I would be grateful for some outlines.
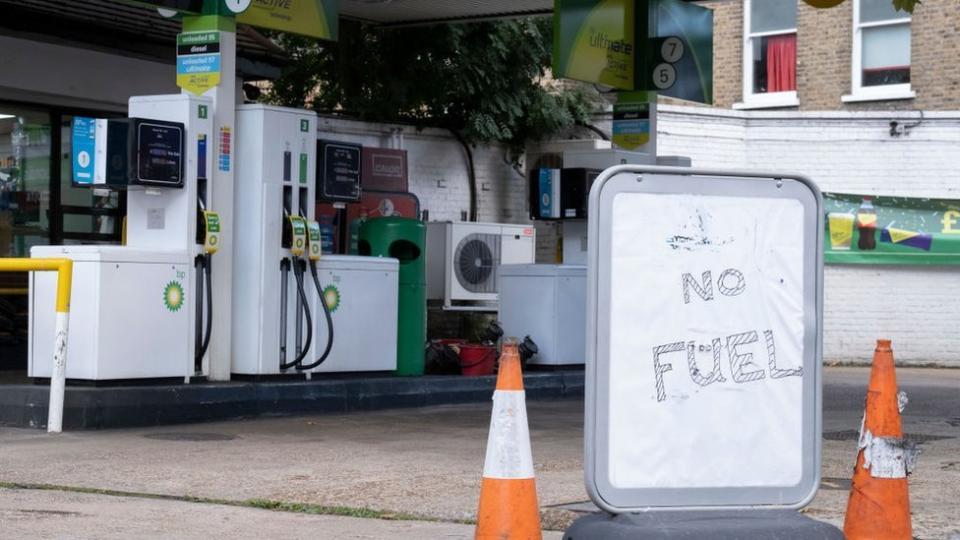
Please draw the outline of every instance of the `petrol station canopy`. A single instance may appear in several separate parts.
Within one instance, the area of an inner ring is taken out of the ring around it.
[[[4,14],[2,26],[11,32],[43,36],[55,42],[82,42],[109,49],[121,50],[129,55],[167,60],[172,57],[171,49],[181,28],[180,21],[161,17],[154,8],[118,0],[0,0],[0,11]],[[551,14],[554,0],[341,0],[339,12],[342,18],[363,21],[385,26],[402,26]],[[279,76],[277,67],[287,62],[286,53],[254,28],[242,26],[238,34],[238,71],[252,78]]]
[[[496,18],[501,18],[551,14],[553,9],[553,0],[449,0],[445,1],[431,0],[341,0],[340,8],[341,16],[389,26],[424,24]]]

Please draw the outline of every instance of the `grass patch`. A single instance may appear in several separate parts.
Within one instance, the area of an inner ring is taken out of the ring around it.
[[[183,495],[170,495],[76,486],[69,486],[50,484],[11,482],[0,481],[0,489],[8,489],[54,491],[96,495],[173,501],[259,509],[280,512],[351,517],[382,520],[438,522],[466,524],[476,524],[471,520],[444,520],[428,516],[399,512],[386,511],[360,507],[331,506],[262,499],[235,500]]]

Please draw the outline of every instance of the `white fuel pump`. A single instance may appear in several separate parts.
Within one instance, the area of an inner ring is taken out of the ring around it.
[[[187,381],[206,372],[205,350],[210,338],[210,270],[220,233],[218,215],[207,206],[213,187],[207,180],[212,169],[212,103],[208,98],[179,94],[130,98],[128,120],[77,119],[74,123],[73,145],[75,165],[75,183],[95,187],[127,190],[126,246],[37,246],[30,251],[32,257],[65,257],[74,260],[70,353],[66,378],[99,381],[113,380],[182,378]],[[54,317],[51,307],[57,284],[52,276],[36,272],[30,279],[30,343],[28,375],[40,378],[49,377]]]
[[[323,310],[306,277],[309,257],[319,256],[319,241],[311,242],[315,201],[316,135],[316,115],[311,111],[260,105],[242,105],[235,111],[238,136],[235,209],[237,234],[235,249],[233,320],[233,373],[240,376],[258,377],[302,373],[304,366],[314,363],[316,344],[323,341],[314,329],[314,316]],[[325,337],[328,342],[333,337],[329,330]]]

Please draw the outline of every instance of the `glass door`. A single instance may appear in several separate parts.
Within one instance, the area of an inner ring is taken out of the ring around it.
[[[50,228],[51,128],[49,112],[21,107],[7,107],[0,105],[0,257],[29,257],[30,246],[49,244]]]

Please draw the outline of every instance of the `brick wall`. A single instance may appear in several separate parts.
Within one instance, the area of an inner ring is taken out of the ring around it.
[[[714,20],[713,66],[714,74],[714,106],[728,109],[735,103],[740,101],[742,97],[743,4],[741,0],[732,1],[724,0],[712,0],[698,3],[713,10]]]
[[[852,32],[853,0],[849,0],[832,9],[817,9],[801,1],[798,5],[797,22],[797,91],[801,110],[831,110],[845,108],[840,97],[851,92]],[[886,102],[893,105],[897,102]]]
[[[960,198],[960,112],[927,112],[922,123],[912,128],[907,136],[890,137],[888,122],[915,123],[919,114],[905,111],[877,112],[788,112],[733,111],[661,105],[658,126],[660,154],[690,155],[695,167],[708,168],[795,171],[809,176],[825,191],[892,195]],[[960,366],[960,332],[956,332],[956,321],[960,320],[960,271],[955,267],[912,267],[828,265],[825,269],[825,311],[824,350],[827,362],[842,361],[867,362],[871,359],[875,338],[886,337],[893,339],[896,359],[908,363],[934,362]]]
[[[850,103],[842,103],[841,96],[850,94],[853,35],[853,0],[848,0],[832,9],[816,9],[798,0],[797,89],[801,110],[960,110],[960,17],[960,4],[955,0],[926,0],[915,9],[911,27],[911,85],[916,94],[915,99]],[[743,1],[712,0],[699,3],[714,9],[714,83],[716,107],[727,108],[742,100]]]
[[[825,269],[824,348],[826,361],[870,362],[877,338],[892,338],[895,358],[899,363],[934,363],[960,366],[960,338],[956,330],[956,322],[960,316],[960,274],[955,267],[896,267],[828,265]]]

